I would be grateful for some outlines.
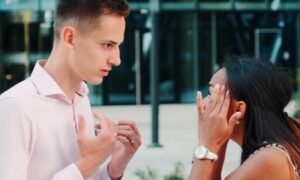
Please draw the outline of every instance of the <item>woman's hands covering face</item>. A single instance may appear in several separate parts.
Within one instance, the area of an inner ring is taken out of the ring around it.
[[[236,112],[230,116],[229,120],[227,119],[228,111],[230,103],[230,98],[229,91],[226,90],[224,85],[221,86],[217,83],[211,91],[211,95],[204,100],[203,101],[202,94],[200,91],[197,94],[198,121],[198,132],[199,144],[205,145],[207,147],[212,151],[217,153],[222,145],[228,141],[233,131],[233,129],[241,114],[240,112]]]

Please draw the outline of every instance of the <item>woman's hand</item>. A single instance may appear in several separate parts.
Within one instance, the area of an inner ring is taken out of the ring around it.
[[[216,84],[207,100],[204,104],[201,92],[197,93],[198,122],[198,128],[199,144],[205,145],[210,151],[217,153],[223,144],[229,140],[232,133],[233,129],[241,114],[240,112],[236,112],[230,116],[229,120],[227,120],[229,106],[230,104],[230,98],[229,91],[225,91],[225,85],[221,86],[218,84]]]

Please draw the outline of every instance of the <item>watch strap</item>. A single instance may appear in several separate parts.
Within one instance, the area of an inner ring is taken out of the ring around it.
[[[218,155],[208,150],[207,155],[207,159],[210,159],[216,161],[218,159]]]
[[[207,147],[203,145],[200,145],[196,147],[194,154],[194,158],[199,159],[209,159],[215,161],[218,159],[218,155],[213,152],[210,151]],[[201,152],[201,154],[197,154],[200,152]]]

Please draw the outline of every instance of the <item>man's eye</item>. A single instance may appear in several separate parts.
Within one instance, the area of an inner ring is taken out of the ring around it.
[[[112,46],[112,44],[104,44],[102,45],[106,48],[111,48]]]

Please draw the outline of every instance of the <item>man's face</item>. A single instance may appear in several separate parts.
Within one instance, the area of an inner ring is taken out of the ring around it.
[[[109,72],[115,66],[117,66],[121,64],[119,45],[123,42],[125,29],[125,21],[124,17],[120,16],[112,15],[101,15],[98,20],[98,25],[89,27],[90,29],[83,32],[77,31],[74,38],[74,46],[70,60],[69,59],[70,66],[74,74],[80,79],[92,84],[98,84],[102,82],[104,77],[108,76]]]

